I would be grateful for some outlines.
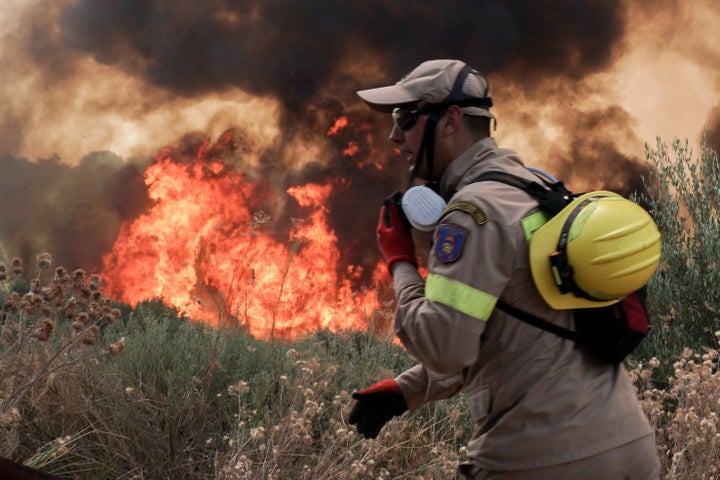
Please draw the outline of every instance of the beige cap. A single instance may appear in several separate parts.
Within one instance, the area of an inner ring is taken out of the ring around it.
[[[460,100],[483,99],[490,101],[487,80],[476,70],[471,69],[463,84],[460,92],[454,92],[453,98],[448,98],[453,91],[457,78],[466,66],[463,61],[443,59],[423,62],[394,85],[357,91],[357,95],[375,110],[388,113],[397,106],[422,100],[432,104],[451,103],[456,103]],[[465,106],[461,108],[467,115],[495,118],[486,108],[477,106]]]

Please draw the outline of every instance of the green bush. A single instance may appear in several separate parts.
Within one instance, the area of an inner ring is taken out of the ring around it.
[[[662,234],[662,257],[659,269],[648,285],[648,302],[654,324],[651,333],[635,356],[639,358],[656,357],[667,364],[680,356],[685,347],[697,350],[718,345],[715,334],[720,328],[718,313],[720,309],[720,270],[717,265],[720,248],[720,222],[718,218],[718,195],[720,191],[720,167],[717,153],[703,143],[697,153],[686,142],[673,141],[670,147],[659,139],[655,147],[646,146],[647,174],[643,180],[645,190],[637,199],[649,208]]]

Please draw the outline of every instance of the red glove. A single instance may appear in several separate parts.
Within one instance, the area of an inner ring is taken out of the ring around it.
[[[357,431],[366,438],[376,438],[384,425],[395,416],[401,416],[408,408],[398,384],[392,379],[386,379],[358,392],[353,392],[352,397],[356,402],[349,415],[348,420],[351,425],[357,424]]]
[[[402,219],[402,214],[396,202],[391,199],[386,199],[383,206],[380,211],[380,215],[376,231],[379,248],[387,263],[389,272],[392,274],[392,266],[399,261],[406,261],[418,267],[413,240],[409,228]]]

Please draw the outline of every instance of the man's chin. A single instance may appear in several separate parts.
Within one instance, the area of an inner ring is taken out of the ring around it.
[[[412,166],[409,170],[409,178],[412,178],[411,186],[422,185],[424,185],[428,181],[423,174],[423,171],[418,174],[413,174],[413,170]]]

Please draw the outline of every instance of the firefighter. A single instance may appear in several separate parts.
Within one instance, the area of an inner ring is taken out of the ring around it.
[[[419,364],[391,379],[385,379],[352,395],[355,400],[348,419],[365,438],[376,438],[388,420],[426,404],[464,392],[476,430],[467,444],[470,459],[459,466],[459,474],[465,479],[658,479],[659,467],[653,431],[638,403],[635,390],[623,365],[600,363],[577,344],[527,324],[495,308],[499,299],[565,328],[573,328],[572,309],[554,310],[541,296],[531,276],[528,248],[529,233],[543,223],[536,200],[524,191],[498,182],[471,182],[484,172],[499,171],[537,181],[514,151],[498,147],[490,134],[493,121],[487,78],[459,60],[432,60],[422,63],[395,84],[356,92],[374,110],[391,114],[394,122],[389,138],[408,158],[411,185],[422,179],[447,204],[432,228],[433,241],[427,261],[428,274],[424,280],[420,275],[412,236],[396,199],[384,201],[376,230],[378,244],[393,279],[397,303],[394,331]]]

